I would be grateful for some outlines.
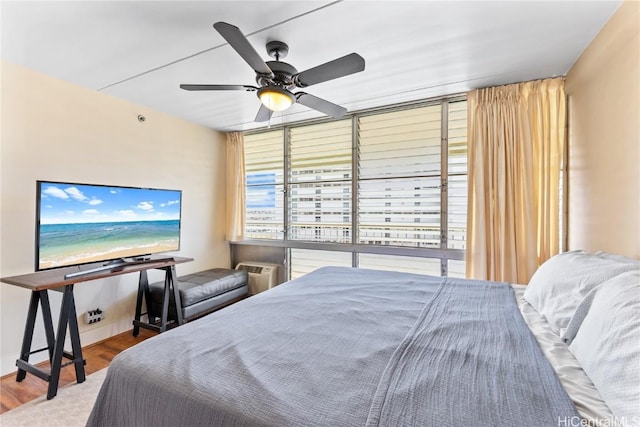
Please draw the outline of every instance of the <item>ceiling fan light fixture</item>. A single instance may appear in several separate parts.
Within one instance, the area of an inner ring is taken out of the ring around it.
[[[283,111],[287,109],[295,102],[295,96],[286,90],[275,86],[269,86],[258,89],[258,96],[264,106],[272,111]]]

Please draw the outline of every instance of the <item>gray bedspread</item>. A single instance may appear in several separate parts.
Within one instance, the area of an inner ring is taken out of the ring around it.
[[[517,309],[512,288],[506,284],[337,267],[326,267],[136,345],[114,358],[87,425],[92,426],[466,426],[557,426],[559,421],[578,415]]]

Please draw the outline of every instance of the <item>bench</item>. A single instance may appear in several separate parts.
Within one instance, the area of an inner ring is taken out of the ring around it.
[[[186,322],[210,313],[223,307],[246,297],[249,291],[248,282],[248,275],[246,271],[217,268],[191,274],[177,278],[180,300],[182,318]],[[164,282],[149,283],[150,299],[147,309],[149,319],[156,318],[160,319],[161,324],[166,324],[168,320],[176,320],[175,299],[170,291],[168,319],[162,319],[162,310],[164,294]]]

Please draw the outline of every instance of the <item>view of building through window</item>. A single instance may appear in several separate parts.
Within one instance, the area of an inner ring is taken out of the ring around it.
[[[466,136],[466,101],[459,98],[354,115],[344,119],[303,125],[294,124],[275,129],[245,135],[245,158],[247,194],[245,238],[250,239],[268,239],[281,241],[290,251],[290,269],[292,278],[323,265],[347,265],[386,269],[394,267],[403,271],[442,275],[464,276],[464,255],[466,235],[467,163]],[[309,249],[309,242],[322,244],[322,250]],[[297,242],[305,242],[304,250]]]

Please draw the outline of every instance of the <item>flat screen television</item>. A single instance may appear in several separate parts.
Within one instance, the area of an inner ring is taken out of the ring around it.
[[[45,181],[37,181],[35,270],[39,271],[53,268],[116,260],[139,259],[148,255],[180,250],[181,212],[181,190],[171,190]]]

